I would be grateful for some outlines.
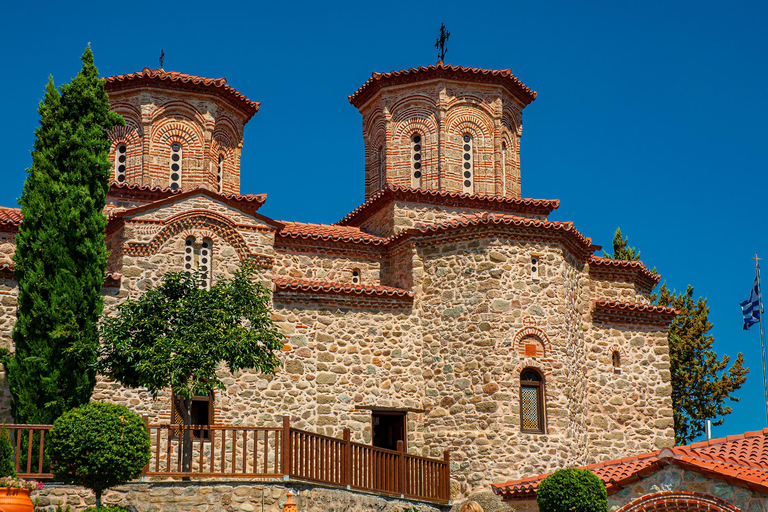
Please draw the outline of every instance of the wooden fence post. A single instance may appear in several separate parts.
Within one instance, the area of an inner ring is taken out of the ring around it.
[[[342,484],[346,486],[349,489],[352,483],[352,447],[350,441],[350,428],[343,428],[343,440],[344,444],[343,453],[343,475]]]
[[[407,469],[406,461],[404,443],[402,440],[397,440],[398,463],[397,493],[398,491],[402,498],[406,492],[406,484],[407,480],[406,475],[406,467]]]
[[[291,461],[291,450],[290,427],[290,416],[283,416],[282,445],[282,471],[284,480],[289,480],[292,468]]]
[[[150,432],[149,428],[148,415],[145,414],[141,416],[144,423],[147,434],[150,439],[150,453],[151,451],[151,439]],[[150,461],[148,459],[147,463],[142,470],[141,477],[145,477],[147,472],[148,472],[149,468]]]
[[[444,458],[445,464],[443,482],[443,494],[442,498],[447,501],[450,501],[451,490],[450,473],[450,451],[445,449],[444,454]]]

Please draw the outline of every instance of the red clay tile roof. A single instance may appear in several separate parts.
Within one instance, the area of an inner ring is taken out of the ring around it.
[[[285,225],[277,234],[279,237],[288,238],[296,238],[322,240],[329,240],[379,245],[385,244],[388,239],[367,233],[356,227],[333,225],[280,221]]]
[[[9,227],[18,228],[22,221],[21,209],[18,208],[0,207],[0,229],[3,227]]]
[[[525,106],[535,100],[537,93],[529,88],[513,75],[509,69],[503,70],[489,70],[478,68],[450,65],[439,62],[437,64],[384,73],[375,73],[354,93],[348,98],[351,104],[359,108],[379,90],[383,87],[389,85],[396,85],[424,81],[434,79],[450,79],[486,83],[491,83],[501,85],[522,101]]]
[[[388,286],[356,284],[338,283],[298,279],[283,277],[274,277],[273,281],[276,291],[297,291],[330,293],[334,293],[352,295],[365,295],[407,298],[413,297],[413,292],[408,290]]]
[[[593,472],[605,483],[608,493],[611,494],[645,476],[670,464],[739,486],[763,493],[768,493],[768,429],[687,445],[590,465],[581,467]],[[492,491],[506,500],[521,499],[534,500],[538,484],[550,474],[543,474],[499,484],[492,484]]]
[[[659,320],[665,323],[671,322],[681,312],[670,307],[648,304],[606,300],[608,299],[602,299],[593,301],[593,318],[608,320],[612,320],[653,319]]]
[[[565,237],[565,242],[572,250],[586,255],[600,248],[591,244],[591,239],[584,236],[575,228],[572,222],[558,222],[534,219],[490,212],[471,214],[440,223],[421,225],[401,231],[389,239],[390,242],[412,236],[435,234],[458,228],[489,225],[510,226],[521,228],[543,229],[562,233]]]
[[[178,88],[188,90],[211,93],[224,98],[246,114],[246,123],[259,109],[260,103],[252,101],[228,85],[225,78],[212,79],[195,76],[177,72],[167,72],[162,69],[153,69],[145,68],[140,72],[114,76],[105,78],[106,82],[105,89],[109,92],[133,88],[138,86]]]
[[[396,200],[400,201],[457,207],[474,208],[512,213],[521,213],[546,216],[559,206],[559,200],[555,200],[520,198],[506,198],[497,196],[477,195],[443,191],[418,189],[391,184],[387,184],[384,188],[373,195],[360,206],[351,212],[336,224],[341,225],[359,226],[366,218],[380,210],[382,206]]]
[[[598,275],[602,273],[613,274],[619,272],[631,274],[648,293],[657,285],[661,278],[661,275],[650,270],[640,261],[619,260],[592,255],[589,261],[590,267],[590,273]]]

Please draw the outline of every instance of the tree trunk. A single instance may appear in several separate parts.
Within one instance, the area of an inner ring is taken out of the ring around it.
[[[97,509],[102,508],[102,491],[101,489],[98,489],[94,490],[96,501],[96,507]]]
[[[191,470],[192,442],[190,424],[191,426],[191,412],[192,398],[178,398],[178,408],[183,421],[181,449],[182,465],[182,472],[189,473]]]

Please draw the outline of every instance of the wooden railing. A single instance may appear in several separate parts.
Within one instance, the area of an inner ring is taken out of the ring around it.
[[[438,502],[448,502],[450,497],[449,453],[445,451],[443,460],[423,457],[406,453],[402,441],[398,443],[398,450],[389,450],[352,442],[349,429],[344,429],[341,439],[292,428],[286,416],[281,427],[213,426],[187,426],[149,423],[144,416],[151,443],[151,457],[142,474],[149,477],[214,477],[268,480],[291,479],[337,486],[388,495]],[[21,478],[52,479],[44,456],[44,442],[51,425],[4,425],[16,447],[15,462],[18,474]],[[190,434],[189,470],[184,469],[183,442],[185,430]]]

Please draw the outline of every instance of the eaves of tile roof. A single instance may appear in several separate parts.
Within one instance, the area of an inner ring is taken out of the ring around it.
[[[382,73],[375,73],[354,93],[348,97],[351,104],[358,108],[365,104],[377,91],[386,86],[412,83],[436,79],[458,80],[472,82],[489,83],[503,86],[526,106],[536,99],[537,93],[529,88],[510,72],[512,70],[490,70],[479,68],[451,65],[438,62],[438,64]]]
[[[324,240],[379,245],[384,245],[388,239],[362,231],[358,227],[334,225],[318,224],[282,221],[284,227],[277,232],[276,236],[282,238]]]
[[[180,89],[213,94],[223,98],[232,104],[246,115],[246,123],[259,109],[260,103],[252,101],[228,85],[225,78],[212,79],[195,76],[177,72],[167,72],[162,69],[154,69],[144,68],[141,72],[105,77],[105,87],[108,92],[124,90],[139,87],[151,87]]]
[[[644,287],[649,292],[657,285],[661,278],[660,274],[653,272],[649,269],[640,261],[619,260],[615,259],[592,255],[589,261],[590,268],[590,272],[594,271],[598,274],[604,272],[610,273],[623,272],[634,274]]]
[[[392,201],[398,201],[458,207],[492,210],[507,213],[521,213],[546,216],[559,206],[560,200],[555,200],[520,198],[508,198],[496,196],[476,195],[443,191],[418,189],[391,184],[387,184],[384,188],[373,195],[361,205],[336,223],[340,225],[359,226],[366,218],[380,210],[382,206]]]
[[[161,187],[145,185],[111,182],[107,196],[111,197],[126,198],[153,201],[181,194],[184,190],[178,189],[174,190],[169,187]]]
[[[608,494],[612,494],[638,480],[671,464],[699,473],[710,478],[722,480],[736,486],[745,487],[757,492],[768,493],[768,429],[671,448],[666,448],[655,452],[603,462],[581,467],[594,473],[605,483]],[[548,473],[492,485],[493,492],[506,500],[530,500],[535,499],[538,484],[551,473]]]
[[[0,207],[0,231],[11,232],[17,232],[18,228],[22,221],[21,209],[17,208],[4,207]]]
[[[641,321],[642,323],[655,322],[665,325],[671,322],[681,312],[671,307],[631,302],[614,301],[605,299],[601,299],[593,301],[593,320],[626,322]]]
[[[374,296],[407,299],[411,299],[414,295],[412,291],[388,286],[375,285],[353,284],[297,279],[286,277],[274,277],[275,292],[284,291],[317,292],[323,293],[364,296]]]

